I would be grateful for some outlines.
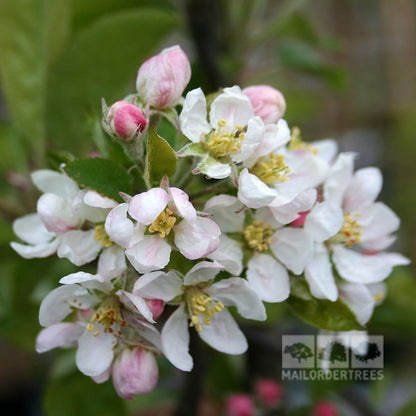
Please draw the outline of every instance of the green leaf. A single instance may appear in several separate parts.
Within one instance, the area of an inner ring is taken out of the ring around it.
[[[96,191],[103,195],[113,199],[119,202],[124,202],[118,192],[131,193],[131,188],[130,177],[123,167],[109,160],[98,158],[90,158],[88,159],[79,159],[69,163],[64,168],[65,172],[79,184],[88,188]]]
[[[145,174],[150,183],[159,183],[164,175],[171,176],[176,172],[177,164],[177,157],[176,153],[168,143],[168,142],[158,135],[152,127],[149,130],[147,145],[146,166],[146,172]]]
[[[57,64],[50,78],[47,100],[48,136],[53,137],[57,145],[72,152],[77,148],[77,156],[84,154],[90,148],[79,122],[92,115],[101,118],[101,98],[104,97],[109,104],[119,100],[133,90],[135,77],[140,64],[151,55],[160,51],[157,45],[177,26],[178,18],[176,14],[167,10],[151,8],[129,10],[102,16],[79,32]]]

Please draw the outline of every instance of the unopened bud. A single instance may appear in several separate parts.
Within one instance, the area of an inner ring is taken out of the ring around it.
[[[186,55],[179,46],[174,46],[164,50],[159,54],[152,57],[143,63],[138,72],[136,84],[139,95],[144,103],[148,104],[157,109],[160,109],[177,104],[183,92],[191,77],[191,69],[189,61]]]
[[[134,399],[134,395],[139,394],[149,394],[155,387],[158,380],[158,367],[153,353],[141,347],[137,347],[133,349],[125,348],[116,360],[113,366],[113,384],[119,396],[125,399],[130,400]]]
[[[163,312],[164,311],[164,307],[165,305],[163,301],[158,299],[146,299],[145,301],[146,303],[153,315],[153,320],[157,320]]]
[[[229,416],[253,416],[255,413],[255,408],[253,400],[249,395],[242,393],[238,393],[240,394],[235,394],[229,397],[226,401],[225,405],[226,415]]]
[[[304,211],[306,212],[299,212],[298,215],[300,216],[290,223],[290,226],[295,227],[301,227],[304,225],[306,218],[309,213],[309,211]]]
[[[315,404],[313,408],[313,416],[338,416],[339,414],[338,410],[333,403],[329,402],[321,402],[316,404]]]
[[[145,129],[147,122],[146,118],[141,110],[134,104],[124,101],[118,101],[109,108],[107,116],[107,123],[111,133],[123,140],[127,141],[136,137]]]
[[[272,379],[260,379],[255,384],[255,391],[261,402],[264,406],[269,407],[277,405],[281,400],[283,392],[281,385],[276,381]]]
[[[259,116],[266,124],[275,123],[283,117],[286,107],[286,102],[281,92],[271,86],[265,85],[258,85],[245,88],[242,93],[249,98],[253,108],[255,115]]]

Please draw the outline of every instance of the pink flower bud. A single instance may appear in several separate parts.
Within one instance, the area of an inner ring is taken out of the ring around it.
[[[315,405],[313,409],[313,416],[338,416],[339,414],[338,409],[330,402],[322,402],[315,404]]]
[[[125,101],[118,101],[109,108],[107,119],[110,131],[123,140],[129,140],[136,137],[145,129],[147,122],[146,118],[141,110],[135,105]]]
[[[267,407],[273,406],[278,404],[282,397],[283,393],[283,389],[279,383],[272,379],[261,379],[256,382],[254,388],[255,386],[255,391],[263,405]]]
[[[163,301],[158,299],[146,299],[145,301],[146,303],[153,315],[153,320],[157,320],[163,312],[164,310],[164,306],[165,306]]]
[[[295,227],[301,227],[304,225],[306,218],[309,213],[309,211],[305,211],[303,212],[299,212],[299,217],[290,223],[290,226]]]
[[[178,45],[163,50],[160,54],[152,57],[143,63],[138,72],[136,84],[139,95],[145,103],[159,109],[174,105],[177,103],[190,79],[191,75],[191,69],[189,61],[186,55]]]
[[[155,387],[158,380],[158,367],[153,353],[141,347],[137,347],[133,349],[127,348],[123,350],[113,365],[113,370],[112,374],[114,387],[120,397],[129,400],[133,399],[135,394],[149,394]]]
[[[235,394],[231,396],[227,399],[225,404],[226,412],[227,416],[254,416],[255,410],[254,403],[252,399],[249,395],[242,393],[238,393],[240,394]]]
[[[281,92],[271,86],[265,85],[258,85],[245,88],[242,93],[249,98],[254,110],[255,115],[261,117],[265,124],[275,123],[282,118],[286,108],[286,102]]]

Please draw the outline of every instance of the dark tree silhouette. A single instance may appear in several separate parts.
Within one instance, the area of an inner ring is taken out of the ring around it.
[[[292,345],[288,346],[285,347],[284,353],[289,354],[290,354],[292,358],[296,358],[300,364],[302,359],[306,359],[313,356],[313,354],[311,350],[306,344],[302,343],[299,342]]]
[[[368,361],[371,361],[381,356],[381,352],[379,348],[378,347],[377,343],[369,343],[367,353],[364,355],[355,354],[356,359],[361,362],[366,363],[368,363]],[[362,343],[359,348],[363,347]]]
[[[318,358],[321,360],[329,361],[333,364],[336,361],[343,362],[347,361],[347,352],[345,347],[342,343],[335,341],[336,342],[331,342],[326,345],[319,353]]]

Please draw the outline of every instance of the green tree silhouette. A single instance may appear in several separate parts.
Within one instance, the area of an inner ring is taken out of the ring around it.
[[[335,361],[343,362],[347,361],[347,355],[345,346],[341,343],[337,341],[327,344],[319,353],[318,358],[321,360],[330,361],[333,365]]]
[[[296,358],[300,364],[302,359],[306,360],[308,358],[313,356],[312,350],[305,344],[299,342],[292,345],[288,346],[285,347],[284,353],[290,354],[292,358]]]

